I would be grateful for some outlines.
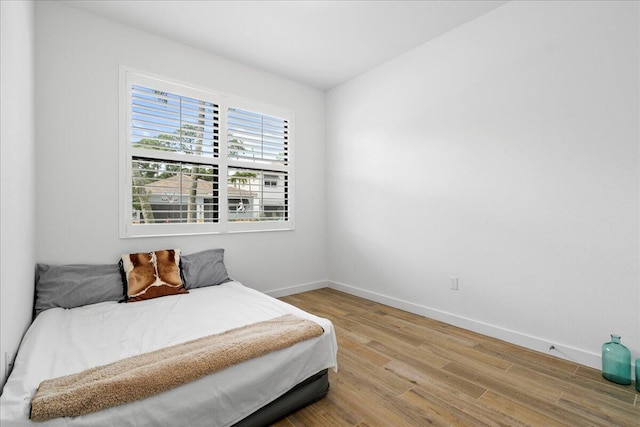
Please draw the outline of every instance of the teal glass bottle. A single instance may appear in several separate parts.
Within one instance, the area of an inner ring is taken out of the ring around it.
[[[631,355],[628,348],[621,344],[621,340],[620,336],[611,334],[611,341],[602,345],[602,374],[605,379],[619,384],[626,385],[631,384]]]
[[[638,392],[640,392],[640,358],[637,358],[635,362],[635,387]]]

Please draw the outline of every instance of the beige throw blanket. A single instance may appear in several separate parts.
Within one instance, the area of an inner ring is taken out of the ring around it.
[[[160,393],[231,366],[321,335],[324,329],[316,323],[290,314],[271,320],[260,322],[170,347],[132,357],[74,374],[42,382],[31,402],[31,420],[38,421],[67,416],[77,416],[130,402]]]

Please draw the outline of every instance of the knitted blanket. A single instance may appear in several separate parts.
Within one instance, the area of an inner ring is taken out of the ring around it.
[[[324,331],[321,326],[313,322],[290,314],[270,320],[256,323],[151,352],[127,358],[110,364],[89,369],[82,372],[41,382],[31,402],[30,420],[43,421],[53,418],[78,416],[152,396],[221,370],[232,365],[237,364],[321,335]]]

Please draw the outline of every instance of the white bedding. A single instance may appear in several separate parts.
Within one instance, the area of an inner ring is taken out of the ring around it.
[[[329,320],[315,316],[235,282],[229,282],[221,285],[190,290],[189,294],[164,297],[127,304],[107,302],[71,309],[53,308],[40,314],[26,333],[16,359],[14,369],[0,397],[0,423],[1,427],[24,426],[227,426],[239,421],[279,396],[301,381],[326,368],[337,368],[337,344],[333,326]],[[42,423],[34,423],[29,420],[30,402],[41,381],[78,372],[125,358],[256,322],[271,319],[290,313],[318,322],[326,332],[321,336],[237,365],[161,394],[138,401],[73,418],[58,418]]]

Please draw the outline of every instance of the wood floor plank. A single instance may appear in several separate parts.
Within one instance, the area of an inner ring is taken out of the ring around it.
[[[477,340],[472,340],[465,337],[454,336],[435,329],[431,326],[421,325],[389,313],[385,314],[381,317],[380,316],[363,313],[362,316],[367,317],[371,317],[375,320],[382,321],[399,328],[404,331],[414,335],[422,337],[427,342],[434,344],[442,344],[449,345],[449,343],[454,343],[460,346],[472,347],[478,344]]]
[[[604,405],[613,406],[623,409],[628,407],[635,399],[636,394],[632,392],[630,387],[625,387],[614,384],[602,379],[602,382],[598,379],[587,381],[583,378],[571,377],[571,381],[567,381],[567,379],[562,377],[551,376],[539,371],[535,371],[527,367],[521,366],[515,366],[509,370],[511,374],[537,382],[546,384],[551,387],[566,394],[587,395],[592,400],[599,402]],[[604,380],[608,384],[603,384]]]
[[[409,393],[416,399],[416,404],[434,406],[446,411],[452,421],[452,425],[475,426],[503,426],[516,427],[525,425],[516,418],[507,415],[488,407],[478,400],[464,394],[453,391],[443,391],[438,385],[429,383],[415,387]]]
[[[347,326],[345,327],[343,323],[334,322],[334,327],[336,331],[338,338],[342,337],[347,338],[352,341],[357,343],[364,344],[369,343],[372,339],[366,334],[364,334],[355,327],[353,323],[351,329]]]
[[[424,337],[413,334],[391,324],[384,322],[381,316],[376,316],[375,319],[365,315],[359,314],[351,314],[346,317],[362,326],[367,326],[378,333],[386,336],[391,339],[399,340],[410,345],[419,345],[425,341]]]
[[[465,394],[474,399],[478,398],[487,391],[487,389],[464,379],[437,368],[427,367],[421,367],[417,368],[404,362],[394,359],[385,365],[385,369],[389,370],[399,377],[404,378],[414,384],[420,386],[427,387],[434,384],[440,388],[457,394],[460,393]]]
[[[529,366],[537,366],[543,368],[547,371],[552,372],[556,372],[560,371],[573,374],[579,366],[576,363],[557,358],[553,356],[530,350],[508,343],[492,339],[488,339],[479,343],[476,347],[479,351],[483,351],[489,354],[497,355],[518,364],[522,364],[526,363]]]
[[[342,387],[344,403],[352,410],[360,416],[360,419],[373,426],[379,425],[408,426],[416,425],[411,420],[404,416],[399,410],[388,402],[393,396],[386,391],[379,387],[373,386],[365,379],[356,377],[347,372],[339,374],[337,381]]]
[[[618,407],[603,405],[599,402],[589,398],[589,396],[579,396],[575,394],[565,394],[558,401],[558,406],[574,413],[579,413],[587,417],[594,423],[604,426],[626,426],[631,427],[640,425],[640,413],[636,410],[622,410]]]
[[[359,354],[346,350],[343,351],[341,360],[344,361],[344,368],[341,368],[340,373],[345,371],[360,379],[361,385],[370,389],[375,388],[383,389],[386,395],[398,395],[403,393],[412,387],[412,383],[405,379],[392,374],[383,367],[370,363],[359,357]]]
[[[590,421],[586,414],[572,414],[559,407],[551,396],[536,393],[521,387],[512,380],[507,380],[509,373],[498,376],[485,372],[481,372],[455,362],[453,362],[442,368],[463,377],[469,378],[472,381],[494,392],[511,399],[518,403],[535,407],[548,416],[569,425],[578,425],[585,426],[592,425],[597,425]]]
[[[453,408],[449,406],[441,404],[441,399],[429,399],[434,396],[428,395],[422,395],[415,388],[400,396],[415,407],[427,408],[432,413],[438,416],[447,425],[461,425],[463,424],[467,426],[485,426],[487,424],[473,417],[462,411],[452,411]]]
[[[324,427],[329,426],[346,427],[354,425],[354,419],[349,417],[349,414],[344,412],[336,412],[329,407],[329,399],[326,399],[309,406],[304,410],[298,411],[287,418],[288,422],[293,426],[298,425]],[[347,416],[347,418],[343,418],[343,416]]]
[[[500,357],[477,351],[474,347],[460,346],[453,342],[442,343],[427,341],[419,346],[428,349],[435,354],[449,361],[458,361],[465,364],[476,364],[480,366],[490,366],[505,371],[512,367],[513,363]]]
[[[338,344],[340,349],[347,349],[354,353],[356,353],[358,358],[365,360],[369,363],[377,366],[381,366],[389,362],[391,358],[373,350],[366,346],[370,341],[364,343],[352,340],[352,339],[346,336],[338,336]]]
[[[277,427],[334,426],[338,427],[423,426],[640,426],[640,395],[634,387],[614,384],[602,378],[600,371],[546,354],[534,351],[328,288],[324,288],[280,298],[284,301],[332,321],[338,338],[338,372],[329,372],[330,388],[326,397],[276,423]]]
[[[566,424],[547,416],[528,405],[518,403],[506,397],[492,391],[488,391],[478,400],[481,402],[493,408],[497,411],[503,414],[517,419],[525,425],[534,426],[542,426],[549,427],[566,425]]]
[[[596,391],[604,396],[625,402],[633,402],[640,394],[631,386],[626,386],[613,383],[603,378],[601,371],[585,366],[580,366],[576,372],[576,378],[574,383],[579,384],[586,388]]]
[[[399,360],[416,367],[426,370],[433,368],[440,368],[450,362],[448,360],[433,353],[423,347],[417,346],[411,347],[403,343],[375,340],[368,343],[367,347],[372,349],[393,359]]]
[[[318,408],[318,410],[322,415],[328,426],[332,426],[347,427],[356,425],[362,421],[362,419],[357,418],[357,414],[355,414],[350,409],[341,404],[342,403],[340,391],[330,393],[326,398],[321,400],[310,406],[310,408]]]

